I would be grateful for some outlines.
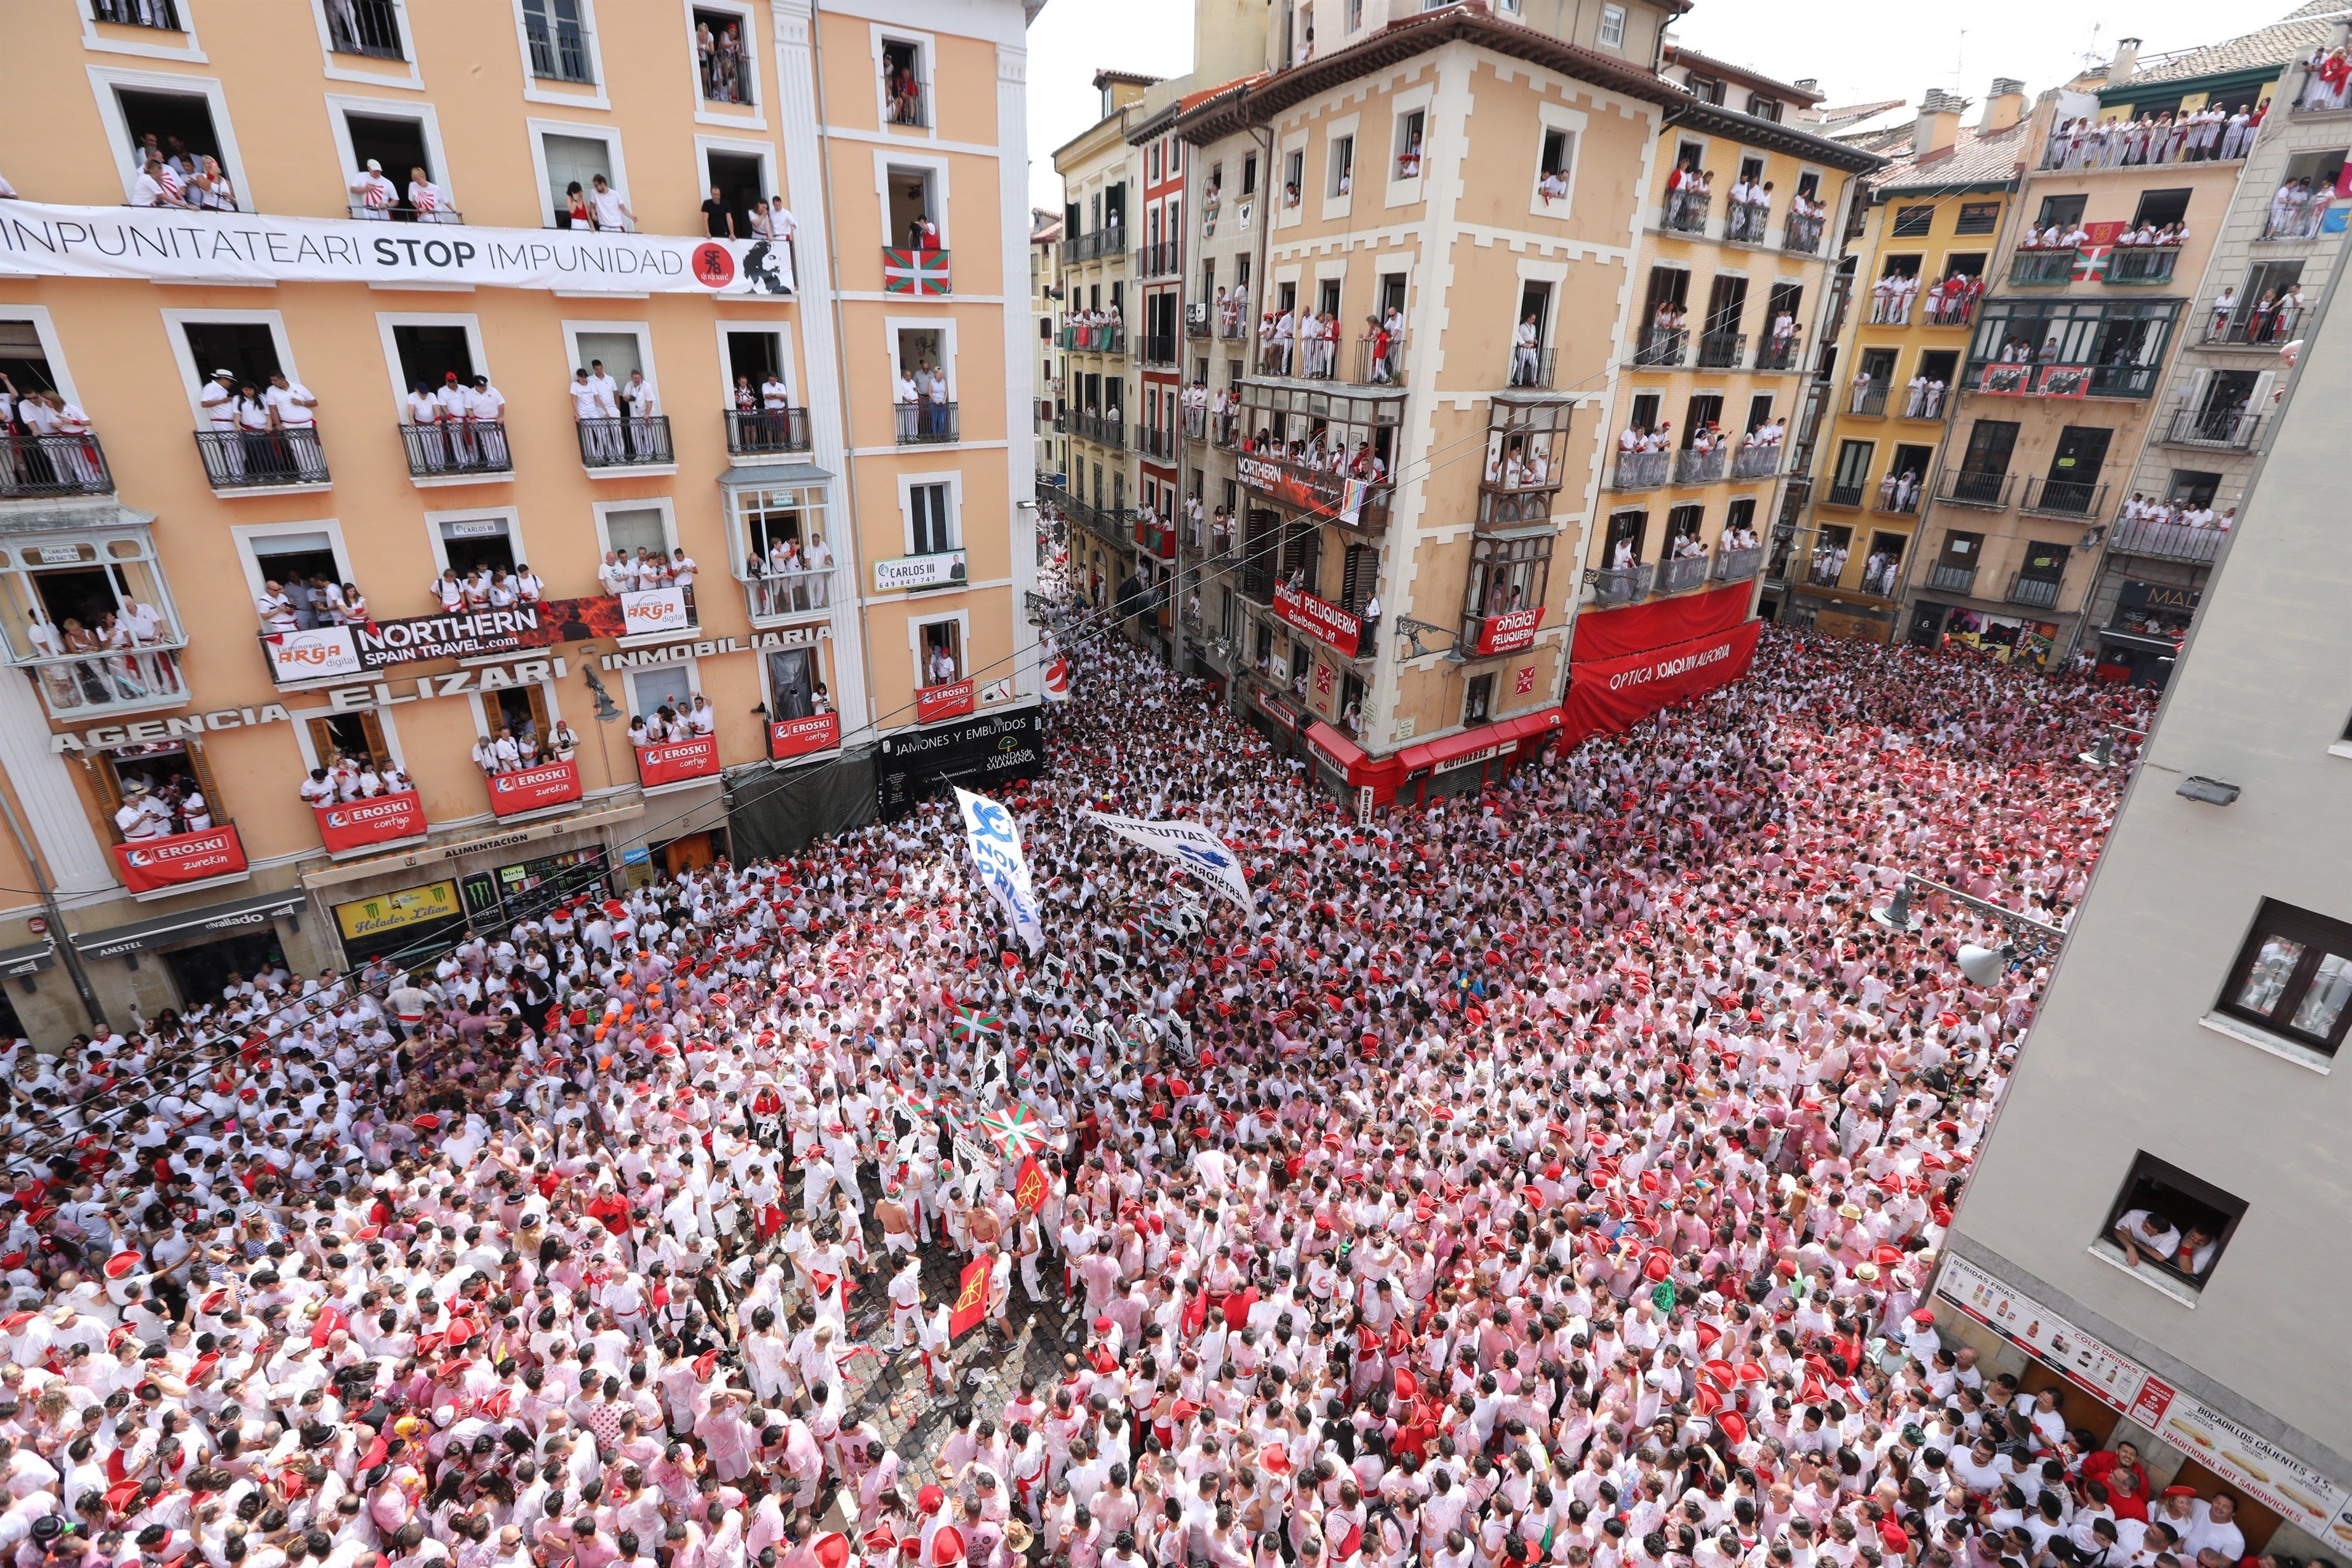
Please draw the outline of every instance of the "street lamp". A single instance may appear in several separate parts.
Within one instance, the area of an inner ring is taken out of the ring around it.
[[[1402,661],[1426,656],[1431,651],[1422,645],[1421,633],[1444,634],[1454,639],[1454,645],[1458,648],[1459,638],[1451,629],[1401,615],[1395,619],[1396,631],[1405,638],[1406,647],[1399,653]]]
[[[1914,914],[1910,904],[1915,894],[1940,894],[2000,925],[2011,939],[1995,950],[1964,943],[1956,960],[1965,977],[1979,985],[1990,985],[2017,958],[2021,946],[2031,956],[2052,955],[2066,937],[2063,929],[1930,879],[1906,873],[1887,906],[1872,912],[1871,918],[1881,926],[1912,935],[1925,927],[1925,917]]]

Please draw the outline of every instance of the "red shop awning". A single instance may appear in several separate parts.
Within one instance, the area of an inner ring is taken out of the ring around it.
[[[1306,737],[1310,747],[1351,775],[1365,762],[1367,754],[1330,724],[1318,720],[1307,729]]]
[[[1475,756],[1501,754],[1529,737],[1557,732],[1563,724],[1562,708],[1555,706],[1466,730],[1398,753],[1397,760],[1409,774],[1442,767]]]

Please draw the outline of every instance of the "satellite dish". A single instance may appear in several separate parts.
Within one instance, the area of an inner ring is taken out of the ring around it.
[[[1958,956],[1958,966],[1965,977],[1979,986],[1990,986],[2000,978],[2007,967],[2011,955],[2009,948],[1990,949],[1972,945],[1962,945]]]

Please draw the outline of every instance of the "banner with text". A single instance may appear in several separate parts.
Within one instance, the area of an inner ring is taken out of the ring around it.
[[[974,682],[968,677],[961,681],[918,688],[916,695],[916,716],[918,724],[928,724],[941,719],[965,715],[972,712],[975,688]]]
[[[1087,818],[1122,840],[1169,858],[1202,876],[1211,887],[1254,913],[1255,903],[1245,873],[1234,852],[1218,836],[1200,823],[1182,821],[1149,821],[1088,810]]]
[[[401,664],[440,658],[474,658],[601,637],[621,637],[630,631],[620,596],[545,601],[502,610],[384,620],[362,626],[334,626],[262,634],[275,682],[283,685],[359,675]]]
[[[617,596],[620,600],[625,635],[635,636],[690,631],[692,624],[682,587],[670,587],[625,592]]]
[[[1475,653],[1482,656],[1522,651],[1532,646],[1546,613],[1544,606],[1495,613],[1480,619]]]
[[[1308,633],[1347,657],[1354,659],[1360,644],[1362,620],[1328,601],[1285,584],[1277,584],[1273,591],[1273,604],[1279,620]]]
[[[1753,590],[1751,584],[1740,583],[1700,593],[1677,596],[1638,606],[1579,614],[1573,623],[1572,662],[1612,660],[1727,631],[1747,619]]]
[[[1318,512],[1349,526],[1357,526],[1367,490],[1366,482],[1336,474],[1300,467],[1263,457],[1244,455],[1236,461],[1240,482],[1296,510]]]
[[[331,853],[425,834],[428,823],[418,793],[414,790],[314,808],[321,842]]]
[[[164,284],[258,284],[348,282],[378,286],[492,287],[635,296],[660,293],[790,298],[795,289],[788,245],[576,229],[517,229],[122,206],[86,207],[15,201],[0,211],[0,269],[39,276],[149,281]]]
[[[716,775],[721,770],[716,737],[705,736],[677,742],[664,742],[636,748],[636,759],[641,785],[647,789]]]
[[[968,844],[985,884],[1032,955],[1042,948],[1044,939],[1039,904],[1015,821],[1002,803],[958,787],[954,793],[967,829]]]
[[[541,765],[531,768],[487,776],[493,814],[504,817],[579,800],[583,796],[582,780],[576,762],[564,761]]]
[[[244,873],[248,864],[235,826],[221,826],[203,831],[114,844],[110,850],[122,884],[133,893],[147,893]]]
[[[770,755],[772,759],[783,759],[836,748],[840,744],[839,716],[829,713],[773,721],[769,727]]]
[[[1620,733],[1654,712],[1738,678],[1749,665],[1760,630],[1760,622],[1748,622],[1734,630],[1616,660],[1599,660],[1575,664],[1563,709],[1565,721],[1558,744],[1569,748],[1595,735]]]

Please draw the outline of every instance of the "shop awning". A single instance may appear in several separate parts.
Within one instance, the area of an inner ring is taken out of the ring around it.
[[[46,938],[37,943],[0,950],[0,977],[20,977],[54,966],[56,950],[53,943]]]
[[[1400,753],[1397,759],[1408,774],[1440,768],[1490,755],[1497,755],[1529,737],[1559,730],[1564,722],[1561,707],[1555,706],[1456,733]]]
[[[2102,640],[2124,644],[2131,647],[2157,652],[2168,655],[2177,655],[2180,648],[2180,642],[2176,639],[2101,629],[2098,633]]]
[[[1261,711],[1279,723],[1293,728],[1297,727],[1301,716],[1298,710],[1286,702],[1254,685],[1250,691],[1251,700]]]
[[[1351,773],[1364,763],[1367,754],[1333,726],[1325,722],[1318,721],[1310,725],[1305,735],[1309,747],[1343,770]]]
[[[826,483],[836,476],[812,463],[789,463],[785,464],[734,466],[723,471],[718,478],[723,489],[781,487]]]
[[[90,957],[116,956],[196,936],[217,933],[224,935],[264,926],[276,918],[299,915],[307,901],[303,890],[298,887],[164,915],[151,920],[70,936],[77,951]]]

